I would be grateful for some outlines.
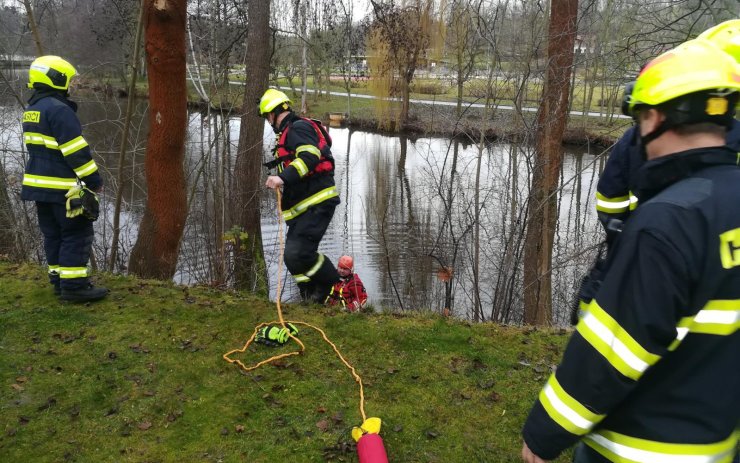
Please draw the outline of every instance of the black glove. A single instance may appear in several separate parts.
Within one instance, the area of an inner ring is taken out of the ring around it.
[[[295,336],[298,332],[298,329],[292,323],[286,323],[286,327],[284,328],[280,325],[268,325],[259,329],[255,338],[255,342],[261,343],[270,346],[275,347],[283,344],[287,342],[291,335]]]

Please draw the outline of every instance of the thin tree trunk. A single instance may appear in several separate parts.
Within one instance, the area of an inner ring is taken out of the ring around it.
[[[117,188],[115,201],[112,236],[111,253],[108,270],[112,272],[115,270],[115,265],[118,255],[118,244],[120,232],[120,215],[123,191],[126,183],[123,176],[126,152],[128,145],[128,139],[131,117],[135,103],[135,88],[136,84],[140,50],[140,43],[144,20],[145,4],[146,0],[142,0],[140,7],[140,12],[135,35],[134,44],[131,79],[129,83],[127,101],[124,119],[124,124],[118,161]]]
[[[562,137],[566,123],[571,69],[573,62],[573,47],[575,39],[578,0],[552,0],[549,30],[547,75],[544,86],[543,99],[539,110],[537,124],[537,141],[532,182],[528,202],[527,228],[525,242],[524,279],[524,323],[535,325],[546,325],[551,322],[552,314],[551,285],[551,267],[553,240],[555,231],[557,203],[557,185],[563,157]]]
[[[301,109],[301,115],[305,115],[307,112],[307,71],[308,67],[307,56],[307,50],[308,46],[307,43],[308,39],[307,32],[307,2],[303,2],[301,5],[301,23],[302,45],[302,70],[301,74],[302,82]],[[313,85],[317,85],[315,81]]]
[[[269,78],[270,49],[270,31],[269,27],[270,9],[270,2],[250,1],[248,7],[249,27],[248,31],[245,68],[250,70],[249,78],[245,86],[239,139],[235,169],[236,186],[231,209],[238,227],[247,233],[246,239],[242,241],[237,240],[236,254],[235,283],[238,288],[248,289],[255,292],[267,293],[267,279],[263,253],[260,221],[261,171],[263,144],[264,120],[257,115],[255,103],[267,87]]]
[[[171,279],[175,272],[181,239],[187,215],[187,193],[183,166],[187,116],[185,23],[187,12],[187,0],[147,0],[145,15],[145,45],[147,61],[150,102],[149,118],[150,124],[145,166],[148,193],[146,207],[135,246],[132,251],[129,268],[131,272],[144,277],[163,279]]]
[[[32,33],[38,56],[44,55],[44,52],[40,36],[31,5],[29,0],[23,0],[24,5],[26,10],[28,20]]]

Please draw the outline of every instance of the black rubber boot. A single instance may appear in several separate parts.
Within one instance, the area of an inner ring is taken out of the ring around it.
[[[317,284],[311,296],[311,300],[315,303],[324,305],[333,285],[325,285]]]
[[[68,290],[70,289],[62,289],[60,298],[63,300],[75,302],[89,302],[102,299],[108,295],[109,291],[107,288],[101,287],[96,287],[91,284],[83,288]]]
[[[60,296],[61,294],[61,289],[59,285],[57,284],[51,286],[53,286],[53,294],[56,296]]]

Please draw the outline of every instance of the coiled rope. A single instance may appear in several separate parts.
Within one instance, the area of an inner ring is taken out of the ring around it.
[[[324,341],[330,345],[340,360],[350,371],[355,381],[359,386],[359,408],[363,423],[367,419],[364,408],[364,390],[362,380],[354,368],[343,356],[335,344],[331,341],[323,330],[309,323],[290,320],[286,322],[283,317],[281,305],[282,278],[282,269],[284,248],[283,227],[281,201],[281,192],[279,188],[275,188],[277,199],[279,250],[276,296],[276,305],[278,317],[278,322],[264,322],[256,326],[251,336],[242,348],[229,351],[223,355],[223,359],[232,364],[236,364],[240,368],[246,372],[252,371],[266,364],[288,357],[303,354],[305,350],[305,346],[299,338],[292,335],[285,323],[309,327],[320,333]],[[231,354],[244,353],[253,342],[261,327],[278,323],[289,333],[290,339],[299,345],[299,350],[273,356],[250,366],[245,365],[240,359],[231,358]]]

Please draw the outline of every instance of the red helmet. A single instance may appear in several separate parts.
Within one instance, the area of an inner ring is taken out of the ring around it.
[[[353,268],[353,259],[351,256],[343,255],[345,256],[341,256],[338,262],[338,267],[350,270],[354,269]]]

